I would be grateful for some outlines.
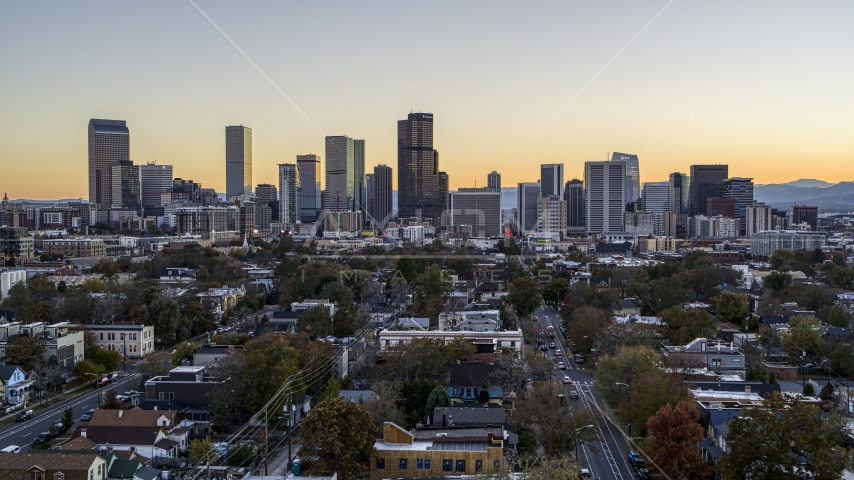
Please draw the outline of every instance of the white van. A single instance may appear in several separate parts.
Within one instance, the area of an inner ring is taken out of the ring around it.
[[[20,453],[22,449],[18,446],[14,445],[10,445],[0,451],[0,453]]]

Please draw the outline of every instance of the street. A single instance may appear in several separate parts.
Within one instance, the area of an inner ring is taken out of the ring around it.
[[[87,410],[98,407],[98,390],[90,388],[83,393],[44,410],[35,412],[34,418],[23,422],[17,422],[0,428],[0,448],[12,445],[20,446],[24,452],[31,447],[31,442],[39,433],[48,431],[55,420],[61,419],[65,409],[70,405],[73,409],[75,423],[69,430],[66,435],[72,433],[74,428],[81,423],[79,419]],[[118,381],[100,389],[102,391],[114,390],[118,393],[137,389],[140,375],[135,373],[120,376]]]
[[[540,330],[545,333],[547,326],[553,326],[555,334],[555,339],[544,338],[547,346],[553,340],[557,348],[547,350],[547,354],[556,365],[559,360],[565,362],[567,370],[561,370],[556,367],[553,376],[555,382],[562,382],[563,376],[569,376],[573,383],[567,386],[569,390],[574,389],[579,393],[579,400],[568,400],[570,409],[586,409],[600,419],[595,426],[600,441],[583,444],[579,459],[580,467],[589,469],[595,478],[621,480],[628,480],[634,478],[633,470],[627,460],[627,454],[630,450],[627,440],[622,434],[602,413],[605,408],[604,402],[598,394],[593,384],[596,377],[586,369],[583,364],[577,364],[571,359],[573,354],[564,350],[565,340],[560,328],[561,323],[558,312],[544,302],[535,313]],[[555,352],[559,349],[565,352],[563,357],[556,357]]]

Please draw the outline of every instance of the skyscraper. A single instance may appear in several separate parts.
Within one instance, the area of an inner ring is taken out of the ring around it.
[[[536,229],[538,220],[537,215],[537,203],[541,193],[540,189],[541,187],[539,182],[524,182],[518,184],[517,195],[517,213],[518,217],[517,226],[519,236],[523,236]]]
[[[353,139],[354,157],[354,168],[353,172],[354,178],[354,205],[353,209],[356,211],[365,211],[367,207],[366,202],[365,171],[365,140]]]
[[[300,172],[297,164],[284,163],[286,164],[279,164],[279,191],[280,195],[279,204],[279,222],[292,225],[299,221],[300,217],[301,183]]]
[[[794,225],[798,225],[802,223],[807,223],[813,232],[818,232],[818,206],[813,206],[799,205],[795,204],[793,207],[792,222]]]
[[[635,203],[641,196],[641,190],[639,170],[639,160],[637,155],[615,152],[612,155],[611,161],[622,161],[626,163],[625,198],[627,203]]]
[[[748,237],[755,233],[771,230],[772,228],[772,211],[771,207],[767,206],[763,203],[757,203],[746,208],[745,233]]]
[[[754,188],[753,179],[749,178],[734,177],[723,180],[723,196],[734,200],[736,217],[741,219],[741,235],[746,235],[746,210],[748,206],[753,205]]]
[[[241,126],[226,126],[226,199],[251,193],[252,177],[252,128]]]
[[[584,204],[584,195],[583,182],[577,178],[566,182],[564,192],[564,199],[567,205],[567,228],[568,232],[577,234],[585,231],[584,213],[585,209]]]
[[[440,171],[438,174],[438,195],[440,204],[439,207],[441,212],[445,212],[449,207],[449,177],[446,172]]]
[[[585,215],[588,233],[606,233],[623,231],[623,225],[626,201],[626,161],[601,161],[585,162],[586,208]]]
[[[398,218],[418,217],[438,219],[442,212],[444,201],[439,190],[439,175],[438,154],[433,146],[433,115],[428,113],[410,113],[407,119],[398,121]]]
[[[670,186],[669,182],[645,182],[643,185],[643,192],[642,196],[643,204],[643,211],[647,213],[660,214],[670,210],[671,206],[671,201]]]
[[[392,217],[393,204],[392,201],[392,168],[383,164],[374,167],[371,184],[371,193],[370,195],[372,199],[369,219],[372,219],[376,228],[384,229]]]
[[[499,192],[501,191],[501,175],[496,171],[492,171],[488,176],[487,187]]]
[[[300,215],[302,223],[313,223],[318,219],[319,213],[322,207],[321,196],[321,177],[320,156],[312,154],[305,155],[297,155],[296,161],[299,168],[301,181],[301,189]]]
[[[690,180],[688,175],[678,172],[670,173],[669,179],[671,199],[670,204],[670,211],[679,214],[689,214],[689,202]]]
[[[111,171],[113,163],[123,160],[129,160],[129,131],[124,120],[90,119],[88,127],[89,202],[104,210],[109,209],[112,205],[111,194],[112,188]]]
[[[170,165],[159,165],[152,163],[148,163],[139,166],[141,201],[143,208],[148,207],[155,207],[162,206],[162,194],[171,192],[172,188],[173,174],[173,167]]]
[[[728,165],[692,165],[690,174],[691,182],[690,190],[689,213],[691,216],[702,215],[707,215],[707,198],[723,197],[723,185],[724,181],[728,176]]]
[[[536,228],[537,232],[542,233],[551,233],[563,235],[566,231],[566,221],[567,217],[566,202],[556,195],[540,196],[537,202],[537,210],[538,220]]]
[[[255,191],[256,196],[255,209],[255,221],[257,228],[260,232],[268,233],[270,229],[270,224],[273,218],[273,213],[272,209],[274,204],[278,207],[278,192],[275,185],[267,184],[257,184]]]
[[[355,153],[354,140],[346,136],[327,136],[325,148],[326,162],[325,174],[326,176],[323,203],[323,208],[332,212],[354,210],[356,193],[355,172]]]
[[[540,180],[543,197],[554,196],[562,197],[564,184],[564,173],[563,164],[541,164],[541,178]]]
[[[120,208],[133,209],[139,212],[140,208],[140,186],[139,167],[135,165],[129,160],[121,160],[114,163],[111,168],[112,189],[111,196],[113,204],[111,208]]]

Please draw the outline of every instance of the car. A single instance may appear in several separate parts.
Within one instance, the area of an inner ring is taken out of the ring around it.
[[[0,451],[0,453],[19,453],[21,452],[21,448],[19,446],[15,445],[9,445]]]
[[[113,373],[107,376],[108,380],[111,383],[115,382],[119,377],[118,373]]]
[[[555,352],[555,356],[561,357],[562,355],[563,357],[563,352],[560,350],[556,350]]]
[[[635,471],[639,479],[643,480],[647,480],[651,479],[651,475],[648,469],[641,467],[637,467],[636,466]]]
[[[579,396],[578,392],[575,390],[571,391],[570,390],[569,395],[570,399],[574,400],[578,400]]]
[[[580,469],[580,477],[583,478],[590,478],[593,476],[592,475],[589,469],[585,468],[581,468],[583,469]]]
[[[576,353],[574,357],[574,361],[577,363],[584,363],[584,357],[582,354],[578,353]]]
[[[54,422],[53,427],[56,428],[57,434],[60,435],[64,434],[68,429],[68,426],[65,426],[63,422],[57,420],[57,421]]]
[[[572,381],[569,376],[564,376],[562,382],[564,384],[571,384],[572,382]]]
[[[90,421],[95,413],[95,409],[90,409],[82,415],[81,420],[82,421]]]
[[[548,350],[547,346],[545,345],[540,345],[540,350],[545,352],[546,351]]]
[[[34,414],[33,410],[29,409],[30,410],[26,410],[22,411],[16,415],[15,420],[16,422],[25,421],[33,418]]]
[[[566,369],[566,366],[564,362],[558,362],[557,367],[557,368],[562,370]]]
[[[555,343],[552,342],[548,344],[548,348],[551,349],[555,349],[556,347]]]
[[[43,432],[41,433],[35,437],[32,443],[35,445],[47,442],[51,439],[51,435],[50,432]]]
[[[638,465],[642,464],[644,461],[640,454],[635,451],[631,451],[627,453],[627,460],[632,464],[637,466]]]
[[[126,402],[130,401],[131,397],[132,396],[128,395],[126,393],[124,394],[117,394],[116,397],[117,400],[123,403]]]
[[[105,377],[100,378],[95,384],[95,388],[98,388],[103,387],[109,384],[110,383],[109,378],[105,376]]]

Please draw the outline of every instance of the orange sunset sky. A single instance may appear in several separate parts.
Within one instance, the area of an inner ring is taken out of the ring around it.
[[[435,147],[453,188],[485,184],[489,171],[501,172],[503,186],[537,180],[539,163],[565,163],[566,179],[582,176],[584,161],[604,159],[611,150],[640,156],[641,181],[659,181],[696,163],[728,163],[731,176],[755,177],[755,183],[775,183],[812,177],[832,182],[854,180],[854,5],[850,2],[469,2],[340,2],[195,2],[210,21],[190,2],[6,2],[0,9],[0,185],[10,198],[46,199],[87,197],[87,122],[92,117],[128,120],[132,161],[173,164],[175,175],[224,191],[224,126],[239,123],[253,128],[253,183],[276,183],[276,166],[309,151],[323,156],[324,135],[345,135],[366,140],[367,167],[382,163],[396,167],[396,122],[412,111],[429,111],[435,115]],[[245,53],[247,59],[211,21]]]

